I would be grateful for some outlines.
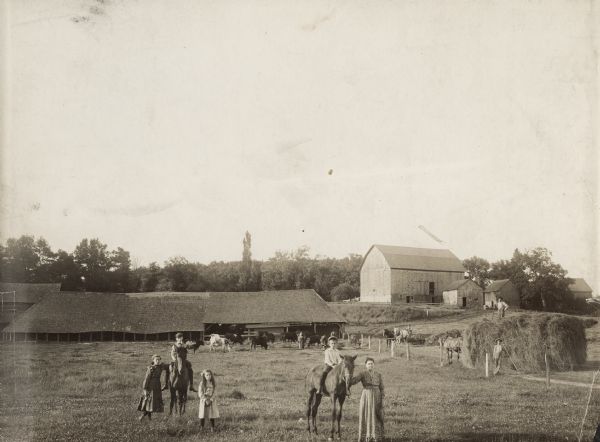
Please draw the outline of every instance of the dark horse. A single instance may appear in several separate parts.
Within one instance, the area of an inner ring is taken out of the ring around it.
[[[343,356],[343,361],[332,369],[326,378],[324,394],[330,397],[332,401],[332,410],[331,433],[329,440],[333,440],[335,429],[335,424],[337,420],[337,434],[340,440],[341,436],[340,422],[342,414],[342,408],[346,397],[350,395],[350,390],[356,356]],[[309,395],[307,403],[307,417],[309,434],[313,433],[318,435],[317,428],[317,418],[318,409],[323,395],[317,393],[319,388],[320,378],[323,371],[323,366],[319,365],[312,368],[307,374],[305,384]],[[339,410],[336,408],[339,401]]]
[[[186,407],[188,387],[190,382],[189,378],[188,369],[185,363],[181,358],[177,358],[176,362],[170,365],[169,381],[170,397],[170,409],[169,414],[171,415],[176,402],[177,402],[178,407],[176,411],[181,415],[185,412],[185,407]]]

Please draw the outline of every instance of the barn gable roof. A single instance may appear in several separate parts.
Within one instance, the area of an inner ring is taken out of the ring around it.
[[[49,296],[23,313],[8,328],[17,332],[46,333],[72,333],[96,331],[114,331],[134,333],[158,333],[181,330],[190,331],[203,331],[205,323],[238,323],[242,324],[261,323],[329,323],[342,323],[347,322],[335,313],[314,290],[288,290],[290,291],[207,293],[174,293],[166,292],[125,294],[103,293],[65,293]]]
[[[491,282],[484,290],[485,293],[496,292],[502,289],[510,280],[508,279],[501,279],[503,280],[499,280],[491,281]]]
[[[13,302],[13,294],[8,292],[15,292],[14,301],[20,303],[35,304],[49,294],[60,292],[61,287],[61,283],[8,283],[2,282],[0,285],[0,292],[5,292],[0,295],[2,302]]]
[[[583,278],[574,278],[573,277],[574,281],[573,283],[569,285],[569,290],[572,292],[587,292],[591,293],[593,291],[592,289]]]
[[[395,269],[456,272],[464,273],[466,270],[459,259],[448,249],[433,249],[383,245],[376,245],[371,246],[371,247],[365,256],[361,265],[361,268],[372,249],[377,248],[383,255],[390,268]]]

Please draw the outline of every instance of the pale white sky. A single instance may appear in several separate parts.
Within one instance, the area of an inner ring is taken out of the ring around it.
[[[313,254],[341,257],[351,253],[364,254],[372,243],[440,247],[416,228],[424,224],[462,259],[476,255],[492,260],[510,257],[515,248],[547,247],[572,276],[582,276],[598,291],[598,240],[597,59],[594,53],[597,19],[590,2],[552,1],[275,1],[6,0],[4,4],[2,183],[2,238],[27,234],[45,237],[53,247],[71,251],[83,237],[98,237],[112,248],[123,246],[141,265],[179,255],[201,262],[241,259],[243,232],[252,232],[254,258],[265,259],[282,250],[308,245]]]

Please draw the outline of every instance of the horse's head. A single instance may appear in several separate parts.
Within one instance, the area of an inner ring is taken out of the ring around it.
[[[353,376],[354,368],[354,363],[357,356],[343,356],[342,368],[343,372],[343,377],[346,387],[346,393],[349,397],[350,393],[351,381]]]

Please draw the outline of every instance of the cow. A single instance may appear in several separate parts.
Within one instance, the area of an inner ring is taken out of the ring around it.
[[[396,337],[393,330],[385,329],[384,327],[383,334],[384,339],[385,337],[386,343],[386,347],[388,347],[392,344],[390,343],[396,339]]]
[[[267,350],[268,348],[268,341],[267,337],[263,335],[258,335],[260,336],[254,336],[250,338],[251,344],[251,348],[252,350],[256,350],[257,346],[261,346],[263,349]]]
[[[273,343],[275,342],[275,335],[272,333],[262,331],[264,332],[259,332],[259,336],[264,336],[268,342]]]
[[[209,344],[209,349],[211,352],[217,348],[217,347],[222,346],[224,352],[226,350],[231,351],[231,345],[228,339],[217,334],[211,334]]]
[[[189,350],[193,350],[194,354],[199,347],[199,346],[204,344],[203,340],[199,340],[198,342],[190,340],[189,340],[185,342],[185,347]]]
[[[314,344],[319,344],[321,339],[321,336],[317,335],[310,335],[305,338],[305,347],[309,347]]]
[[[225,333],[225,338],[229,341],[231,345],[238,344],[243,344],[244,342],[244,338],[240,335],[239,334],[227,333],[226,335]]]
[[[296,342],[297,340],[297,334],[293,332],[286,332],[282,334],[282,342]]]

